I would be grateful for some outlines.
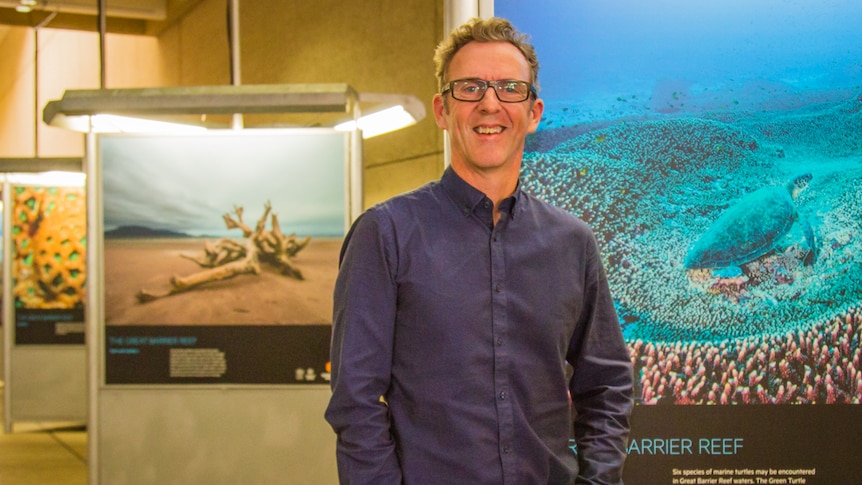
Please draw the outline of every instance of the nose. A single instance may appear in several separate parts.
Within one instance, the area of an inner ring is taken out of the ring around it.
[[[479,108],[484,111],[495,111],[500,108],[501,102],[498,96],[497,91],[494,87],[489,85],[487,88],[483,97],[479,102]]]

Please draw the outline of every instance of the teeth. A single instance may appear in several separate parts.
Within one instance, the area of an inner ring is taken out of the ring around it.
[[[499,127],[479,127],[475,130],[481,134],[492,134],[499,133],[502,131],[502,127],[497,126]]]

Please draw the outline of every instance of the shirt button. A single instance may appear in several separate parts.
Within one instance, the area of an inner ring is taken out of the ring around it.
[[[498,338],[496,342],[497,345],[500,346],[502,345],[503,341],[503,339],[502,338]]]
[[[494,291],[498,293],[501,292],[501,286],[500,284],[496,284],[494,290]]]
[[[507,395],[505,390],[500,393],[500,398],[501,400],[505,400]]]
[[[489,203],[491,202],[486,200],[483,205],[484,205],[485,208],[490,208],[491,203]]]
[[[505,453],[509,453],[510,451],[510,446],[508,445],[504,445],[503,448],[503,452]]]

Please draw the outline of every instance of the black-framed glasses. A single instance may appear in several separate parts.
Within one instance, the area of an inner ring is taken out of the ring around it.
[[[442,88],[441,95],[450,92],[453,98],[460,101],[473,102],[477,102],[482,100],[489,86],[493,87],[500,102],[513,103],[522,102],[528,99],[532,95],[537,96],[537,92],[534,86],[528,82],[517,80],[504,80],[488,81],[480,79],[461,79],[449,82]]]

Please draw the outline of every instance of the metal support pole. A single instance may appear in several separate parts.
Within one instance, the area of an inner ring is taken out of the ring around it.
[[[231,79],[232,85],[237,86],[241,85],[240,50],[240,35],[239,12],[239,0],[230,0],[229,28],[231,71]],[[242,129],[244,123],[242,113],[234,113],[232,119],[232,129]]]
[[[99,0],[98,7],[98,21],[99,43],[100,75],[100,88],[103,89],[106,87],[106,75],[105,44],[106,22],[106,12],[107,0]]]

